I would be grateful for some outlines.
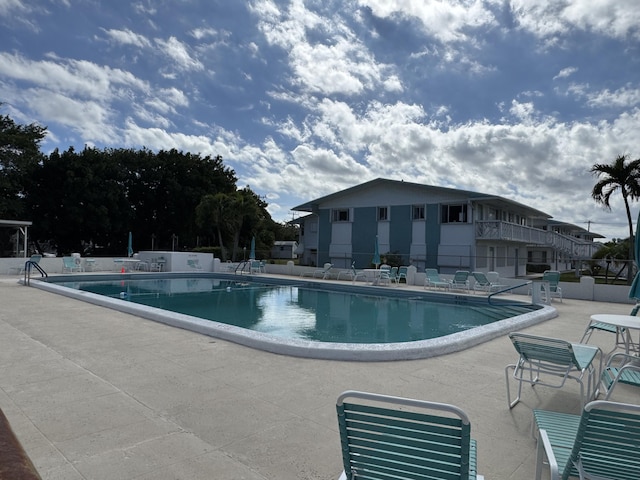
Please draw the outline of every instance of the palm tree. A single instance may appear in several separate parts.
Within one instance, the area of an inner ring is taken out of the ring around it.
[[[634,255],[634,238],[633,225],[629,202],[631,200],[637,200],[640,196],[640,158],[627,163],[629,155],[620,155],[610,164],[596,164],[592,166],[590,172],[600,178],[592,190],[592,198],[598,203],[611,210],[610,203],[611,195],[619,189],[622,195],[627,216],[629,231],[629,267],[628,282],[630,285],[633,277],[631,270],[631,266]]]

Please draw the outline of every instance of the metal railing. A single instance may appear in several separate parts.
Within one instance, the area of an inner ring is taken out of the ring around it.
[[[32,267],[39,271],[42,277],[48,277],[48,275],[37,262],[29,260],[25,262],[24,273],[24,285],[29,287],[30,283],[31,271]]]

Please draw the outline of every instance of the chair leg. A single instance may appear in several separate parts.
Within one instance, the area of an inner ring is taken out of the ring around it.
[[[517,368],[517,364],[510,364],[505,367],[505,375],[507,395],[508,405],[511,410],[520,400],[522,387],[522,380],[518,380],[518,395],[512,402],[511,398],[510,387],[510,379],[511,375],[509,374],[509,370],[513,369],[515,377],[515,372]]]

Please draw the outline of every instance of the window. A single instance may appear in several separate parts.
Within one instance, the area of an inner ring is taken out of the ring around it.
[[[441,223],[467,223],[467,204],[462,204],[460,205],[441,205]]]
[[[332,222],[347,222],[350,220],[349,209],[336,209],[332,210]]]
[[[388,207],[378,207],[378,221],[385,221],[389,220],[388,213]]]
[[[425,218],[425,209],[424,205],[413,205],[412,210],[412,219],[415,220],[424,220]]]

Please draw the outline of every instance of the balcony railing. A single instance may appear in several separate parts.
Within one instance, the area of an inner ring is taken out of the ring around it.
[[[525,243],[529,245],[536,245],[550,247],[569,256],[580,258],[591,258],[594,246],[592,242],[546,230],[539,229],[501,221],[476,221],[476,239],[481,240],[494,240],[509,241]]]

